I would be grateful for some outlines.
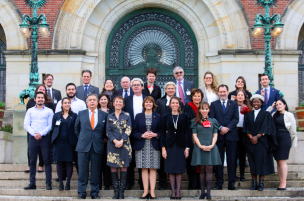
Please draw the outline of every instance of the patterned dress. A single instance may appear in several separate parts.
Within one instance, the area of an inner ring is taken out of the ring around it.
[[[147,139],[145,141],[144,147],[140,150],[135,152],[136,166],[136,168],[144,168],[159,169],[160,167],[160,151],[155,150],[152,144],[151,140]],[[145,115],[147,130],[147,131],[151,131],[152,119],[152,114],[147,115],[146,113]]]
[[[111,167],[128,167],[132,159],[132,148],[130,142],[129,136],[130,136],[132,129],[131,124],[131,118],[127,112],[122,111],[119,117],[119,119],[116,118],[115,113],[109,114],[108,116],[106,128],[106,133],[108,138],[107,155],[107,165]],[[118,141],[122,139],[124,140],[123,146],[119,148],[116,148],[114,143],[113,141],[114,139],[118,140]]]

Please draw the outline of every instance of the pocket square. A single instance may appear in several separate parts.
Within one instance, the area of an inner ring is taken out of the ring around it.
[[[102,121],[105,122],[105,120]]]

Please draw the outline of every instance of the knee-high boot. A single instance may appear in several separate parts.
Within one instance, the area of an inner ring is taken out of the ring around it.
[[[113,199],[119,199],[119,188],[118,173],[116,172],[111,172],[112,179],[112,183],[114,190],[114,195]]]
[[[119,199],[124,199],[124,191],[126,186],[127,176],[127,172],[122,172],[121,170],[120,175],[120,180],[119,195]]]

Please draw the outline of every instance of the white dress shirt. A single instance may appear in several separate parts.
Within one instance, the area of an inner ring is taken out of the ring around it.
[[[126,90],[124,88],[122,94],[123,98],[127,98],[125,96],[125,92]],[[129,97],[130,95],[130,86],[127,90],[127,93]]]
[[[140,96],[133,95],[133,106],[134,118],[135,120],[135,118],[138,113],[142,113],[143,109],[142,107],[143,99],[142,95]]]
[[[211,90],[210,94],[207,89],[206,91],[207,99],[208,99],[208,103],[209,105],[213,102],[217,100],[218,100],[218,95]]]
[[[242,127],[243,129],[244,121],[244,114],[243,114],[240,112],[241,108],[241,106],[238,106],[239,116],[239,121],[237,125],[237,127]]]
[[[98,111],[97,107],[94,111],[94,128],[95,128],[98,122]],[[92,111],[88,108],[89,114],[89,118],[91,123]]]
[[[226,101],[221,100],[220,98],[221,104],[222,106],[224,101],[226,103],[224,103],[225,107],[226,109],[227,107],[227,105],[228,99],[224,100]]]
[[[261,109],[261,108],[257,110],[254,109],[254,120],[255,120],[257,116]]]
[[[87,90],[88,90],[90,86],[90,82],[88,85],[87,83]],[[85,92],[85,84],[83,84],[83,88]]]
[[[24,120],[24,128],[30,135],[35,136],[36,134],[34,133],[40,133],[41,136],[45,136],[46,135],[50,132],[52,128],[52,124],[53,114],[54,114],[52,110],[44,106],[43,108],[39,110],[36,106],[35,106],[27,110]]]
[[[170,106],[169,105],[171,98],[170,97],[166,95],[166,97],[167,101],[166,106]]]
[[[87,109],[86,106],[85,102],[77,98],[76,97],[75,95],[73,102],[72,100],[71,104],[71,108],[72,112],[76,113],[78,116],[79,111],[81,111]],[[60,100],[57,105],[56,108],[55,113],[60,112],[62,111],[61,106],[62,106],[61,103],[62,100]]]

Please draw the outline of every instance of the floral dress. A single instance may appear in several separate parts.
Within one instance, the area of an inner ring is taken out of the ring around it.
[[[116,118],[115,113],[109,114],[108,116],[106,128],[106,134],[108,138],[107,155],[107,165],[111,167],[128,167],[132,159],[132,149],[131,145],[130,140],[129,138],[132,130],[131,124],[131,118],[127,112],[122,111],[119,117],[119,119]],[[124,140],[123,146],[119,148],[116,148],[114,143],[113,141],[114,139],[118,140],[118,141],[122,139]]]

